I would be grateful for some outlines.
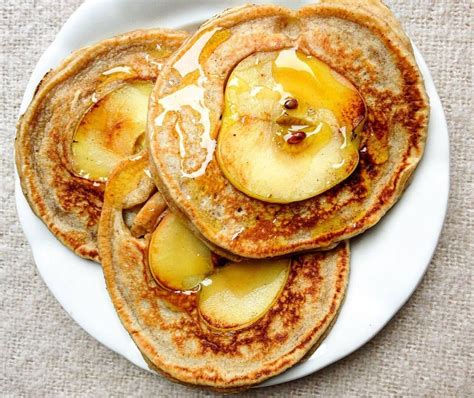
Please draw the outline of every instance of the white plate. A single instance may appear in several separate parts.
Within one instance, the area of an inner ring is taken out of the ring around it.
[[[327,338],[309,359],[267,382],[263,385],[278,384],[308,375],[348,355],[370,340],[394,315],[412,294],[426,271],[437,244],[446,212],[449,186],[449,148],[447,127],[442,106],[428,69],[420,53],[415,49],[416,57],[424,77],[431,104],[431,114],[428,140],[424,157],[415,174],[413,181],[400,201],[378,225],[362,236],[352,241],[352,267],[346,299],[336,323]],[[79,258],[61,245],[30,209],[21,191],[17,177],[16,186],[16,199],[19,218],[31,247],[38,270],[52,293],[72,318],[91,335],[103,344],[144,369],[149,369],[138,350],[118,319],[108,295],[100,266]],[[21,109],[22,114],[31,100],[34,89],[44,74],[74,50],[105,38],[137,28],[156,27],[184,28],[191,29],[225,8],[242,4],[238,1],[204,1],[195,2],[176,0],[165,1],[149,0],[89,0],[79,7],[62,28],[54,41],[43,55],[35,68],[24,96]],[[276,1],[294,7],[307,1]]]

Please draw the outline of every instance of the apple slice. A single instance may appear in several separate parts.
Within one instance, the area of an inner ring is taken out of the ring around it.
[[[358,149],[359,144],[358,135],[365,119],[365,104],[355,87],[347,80],[318,59],[291,49],[276,52],[256,53],[239,63],[229,77],[225,92],[225,107],[217,147],[217,159],[221,169],[227,178],[235,187],[251,197],[268,202],[287,203],[303,200],[322,193],[347,178],[357,166],[359,158]]]
[[[286,282],[290,267],[290,259],[279,259],[277,260],[250,260],[237,263],[229,263],[222,267],[216,268],[215,273],[208,277],[202,284],[202,288],[199,294],[199,310],[202,318],[212,327],[219,329],[237,329],[245,327],[257,321],[266,313],[278,297]]]
[[[148,258],[151,272],[154,277],[162,286],[171,290],[180,291],[192,290],[197,287],[202,280],[213,271],[213,264],[210,250],[197,238],[193,234],[174,214],[168,213],[161,221],[153,233],[150,241]]]
[[[90,180],[105,181],[111,171],[120,160],[137,152],[143,148],[149,97],[153,86],[152,82],[135,81],[130,82],[106,95],[93,105],[84,115],[73,137],[72,149],[73,169],[79,175]]]

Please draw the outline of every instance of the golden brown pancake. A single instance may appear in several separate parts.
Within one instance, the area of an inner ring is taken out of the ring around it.
[[[385,23],[388,28],[394,32],[405,47],[412,52],[411,42],[404,31],[402,26],[390,9],[380,0],[359,0],[355,1],[345,0],[319,0],[319,3],[334,4],[341,4],[347,10],[352,10],[363,9],[378,19],[381,24]]]
[[[354,2],[329,0],[294,11],[276,6],[249,6],[227,11],[206,23],[170,58],[153,91],[148,120],[148,133],[153,171],[156,184],[174,212],[186,219],[188,224],[208,245],[226,256],[262,258],[331,247],[340,241],[359,234],[378,222],[399,198],[422,155],[426,137],[429,106],[421,75],[414,59],[409,42],[396,19],[380,1],[371,0]],[[367,117],[360,139],[358,168],[346,179],[326,192],[305,200],[286,204],[270,203],[249,197],[235,187],[222,173],[214,153],[224,107],[224,89],[230,73],[240,62],[256,53],[276,51],[295,48],[320,60],[347,79],[355,86],[365,102]]]
[[[107,109],[107,103],[114,94],[130,86],[134,91],[154,83],[164,61],[184,40],[187,33],[157,29],[135,31],[112,38],[74,52],[57,68],[49,72],[41,82],[27,111],[20,119],[16,141],[16,162],[23,191],[32,209],[63,244],[80,256],[97,261],[99,257],[96,245],[97,227],[101,210],[106,178],[90,178],[74,166],[72,148],[76,131],[84,127],[85,116],[100,107],[99,117],[103,117],[110,110],[118,113],[123,109]],[[120,139],[119,134],[126,135],[127,120],[119,120],[116,125],[106,126],[103,132],[105,153],[113,152],[113,145]],[[119,156],[133,153],[133,148]]]
[[[149,227],[144,237],[134,237],[124,221],[123,210],[136,205],[150,194],[147,172],[148,161],[146,156],[140,156],[130,160],[125,160],[113,171],[106,188],[98,240],[107,288],[121,320],[151,368],[171,379],[178,382],[229,391],[247,388],[282,372],[295,364],[318,346],[335,320],[344,296],[349,273],[349,243],[343,243],[331,251],[292,257],[288,279],[280,294],[263,317],[242,329],[228,331],[216,330],[201,320],[197,307],[198,293],[181,294],[167,290],[155,281],[147,263],[147,255],[149,235],[154,229]],[[143,209],[156,207],[145,205],[134,220],[139,219]],[[155,225],[147,221],[146,225]]]

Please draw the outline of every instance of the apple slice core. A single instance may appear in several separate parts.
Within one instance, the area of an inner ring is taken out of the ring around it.
[[[217,159],[220,167],[227,178],[237,189],[254,198],[264,201],[278,203],[288,203],[303,200],[320,194],[347,178],[357,166],[359,158],[358,149],[359,143],[358,134],[363,126],[366,111],[363,99],[351,83],[318,59],[292,49],[256,53],[243,60],[234,68],[227,82],[225,93],[225,106],[217,146]]]

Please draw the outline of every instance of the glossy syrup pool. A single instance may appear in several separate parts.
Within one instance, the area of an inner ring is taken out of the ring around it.
[[[254,53],[243,60],[232,70],[225,89],[225,106],[221,128],[218,136],[217,157],[220,167],[229,181],[238,189],[248,195],[260,200],[275,203],[286,203],[307,199],[325,191],[347,178],[357,166],[359,139],[356,131],[361,129],[365,116],[365,105],[359,93],[352,84],[321,61],[294,49],[285,49],[280,51]]]

